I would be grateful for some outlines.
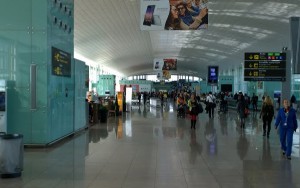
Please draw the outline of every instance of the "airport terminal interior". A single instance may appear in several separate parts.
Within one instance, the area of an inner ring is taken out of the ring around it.
[[[246,119],[245,129],[241,129],[236,110],[230,110],[226,113],[217,113],[210,120],[205,112],[199,115],[195,130],[190,128],[190,119],[176,118],[176,107],[173,102],[169,101],[161,108],[153,108],[148,105],[134,106],[131,112],[117,117],[111,116],[106,123],[96,123],[87,130],[81,132],[52,147],[41,149],[25,149],[24,162],[24,171],[21,178],[7,179],[0,179],[0,186],[7,188],[17,187],[32,188],[96,188],[100,187],[113,188],[178,188],[221,188],[284,187],[300,187],[299,172],[299,131],[294,136],[292,160],[287,160],[281,153],[278,133],[272,125],[270,138],[262,137],[262,121],[259,117],[259,112],[251,112]]]
[[[96,0],[92,1],[76,0],[0,0],[0,188],[190,188],[300,188],[300,135],[296,125],[300,119],[300,0],[239,0]],[[271,132],[263,131],[264,107],[272,103]],[[288,127],[288,139],[291,150],[281,148],[280,137]],[[275,121],[277,117],[285,118],[285,122],[275,129]],[[289,114],[295,113],[295,121],[288,121]],[[181,98],[181,93],[185,96],[196,95],[196,101],[187,97]],[[284,98],[292,102],[284,107]],[[247,105],[243,98],[249,98]],[[199,103],[203,109],[201,113]]]

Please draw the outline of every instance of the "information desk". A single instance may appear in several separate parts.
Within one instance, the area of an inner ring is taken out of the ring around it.
[[[161,100],[158,98],[150,98],[150,106],[155,107],[161,107]]]

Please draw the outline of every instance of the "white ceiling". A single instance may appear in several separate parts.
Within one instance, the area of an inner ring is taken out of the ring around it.
[[[209,11],[209,25],[207,30],[187,31],[141,31],[139,26],[140,22],[140,0],[74,0],[75,5],[75,27],[74,31],[75,51],[75,58],[83,57],[102,65],[113,69],[126,76],[153,73],[153,58],[178,58],[178,70],[174,74],[188,74],[206,78],[207,65],[219,65],[220,70],[229,70],[236,66],[240,66],[244,58],[244,52],[273,51],[281,51],[282,47],[289,46],[290,42],[289,19],[292,16],[300,16],[300,0],[275,0],[271,1],[265,0],[242,0],[238,1],[230,0],[211,0],[208,5]]]

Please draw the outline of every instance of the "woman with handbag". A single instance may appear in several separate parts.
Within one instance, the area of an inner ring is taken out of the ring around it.
[[[268,96],[266,96],[264,101],[263,102],[262,108],[260,114],[260,118],[262,118],[263,122],[263,136],[266,136],[266,130],[267,132],[267,138],[269,138],[271,127],[271,123],[274,116],[274,107],[271,98]],[[267,127],[267,131],[266,129]]]

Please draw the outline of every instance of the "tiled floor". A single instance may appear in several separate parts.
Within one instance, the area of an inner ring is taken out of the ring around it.
[[[299,132],[294,135],[294,144],[291,162],[281,156],[278,135],[272,126],[271,138],[267,139],[262,136],[262,124],[258,113],[253,113],[247,118],[245,131],[238,127],[239,122],[236,112],[232,110],[225,114],[216,114],[212,120],[204,113],[199,116],[195,131],[190,130],[190,119],[178,119],[172,103],[165,108],[134,107],[131,113],[127,113],[117,118],[110,117],[107,124],[96,124],[85,131],[50,148],[44,149],[26,149],[24,156],[24,171],[21,178],[7,179],[0,179],[0,188],[170,188],[240,188],[244,187],[265,188],[300,187]]]

